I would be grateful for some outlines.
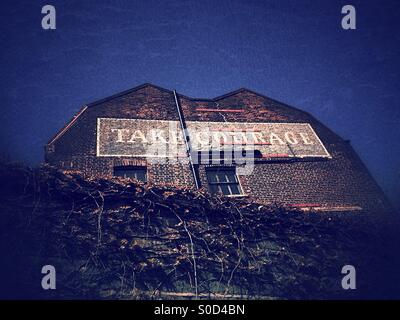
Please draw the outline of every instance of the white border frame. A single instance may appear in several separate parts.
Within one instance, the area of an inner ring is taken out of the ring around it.
[[[104,118],[101,117],[97,118],[96,137],[96,157],[135,157],[158,158],[181,158],[174,155],[137,155],[115,154],[100,154],[100,124],[101,120],[111,120],[124,121],[131,120],[153,122],[174,122],[178,123],[178,120],[163,120],[143,119],[121,118]],[[310,123],[298,123],[294,122],[290,123],[286,122],[223,122],[201,121],[187,121],[188,126],[189,128],[190,123],[198,124],[205,123],[235,124],[246,125],[274,124],[297,125],[308,126],[312,133],[313,133],[325,152],[325,155],[299,155],[294,157],[299,158],[332,158],[332,157]]]

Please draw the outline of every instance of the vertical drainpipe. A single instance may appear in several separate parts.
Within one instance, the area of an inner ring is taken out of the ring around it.
[[[177,109],[179,117],[180,124],[185,144],[187,156],[188,156],[190,168],[192,172],[195,183],[197,189],[199,189],[199,183],[195,168],[193,162],[191,154],[190,139],[187,129],[185,121],[183,117],[182,111],[179,103],[178,98],[176,91],[177,90],[173,90],[175,102]]]

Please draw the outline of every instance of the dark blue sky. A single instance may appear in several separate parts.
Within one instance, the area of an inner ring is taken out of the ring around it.
[[[166,1],[98,1],[1,1],[0,65],[1,101],[0,151],[13,159],[35,164],[43,160],[43,145],[82,105],[143,83],[150,82],[195,97],[214,97],[241,87],[247,87],[278,100],[310,112],[342,136],[349,139],[393,203],[400,205],[400,74],[400,1],[273,0],[255,1]],[[57,31],[44,31],[41,27],[41,7],[46,4],[53,4],[57,10]],[[346,31],[341,28],[341,7],[346,4],[355,5],[357,12],[357,30]]]

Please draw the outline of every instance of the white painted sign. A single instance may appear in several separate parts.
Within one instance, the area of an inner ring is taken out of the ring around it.
[[[265,157],[280,155],[290,157],[330,157],[328,152],[311,126],[307,123],[254,123],[232,122],[202,122],[188,121],[187,126],[192,150],[196,151],[239,150],[257,150]],[[178,121],[126,119],[99,118],[97,125],[97,156],[151,157],[185,157],[185,146],[181,129]]]

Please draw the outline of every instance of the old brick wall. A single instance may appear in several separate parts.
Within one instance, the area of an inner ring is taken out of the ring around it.
[[[193,178],[187,163],[163,164],[152,163],[143,158],[117,157],[96,157],[96,138],[97,118],[128,118],[162,120],[179,120],[174,98],[171,92],[151,86],[144,87],[112,98],[89,105],[85,111],[67,131],[46,148],[55,150],[46,154],[46,162],[66,170],[78,170],[88,175],[92,174],[108,176],[113,175],[113,167],[124,163],[135,165],[146,165],[148,169],[148,180],[159,184],[176,185],[180,187],[194,186]]]
[[[278,202],[288,204],[318,204],[324,206],[360,206],[367,209],[384,209],[390,207],[384,195],[348,142],[344,140],[307,113],[247,90],[239,90],[233,93],[210,100],[204,99],[192,99],[180,94],[179,101],[186,121],[249,122],[268,122],[309,123],[315,131],[333,159],[307,159],[293,161],[257,159],[253,174],[239,176],[240,183],[245,194],[251,199],[261,202]],[[89,105],[68,130],[46,146],[46,161],[63,169],[70,170],[80,170],[87,174],[112,175],[114,166],[122,163],[148,165],[148,180],[161,184],[176,185],[182,187],[195,187],[188,163],[168,164],[151,164],[145,158],[113,157],[96,157],[96,134],[97,118],[113,118],[165,120],[179,120],[173,94],[171,91],[149,85],[145,85],[135,89]],[[207,187],[205,172],[207,165],[199,165],[199,175],[203,186]]]

